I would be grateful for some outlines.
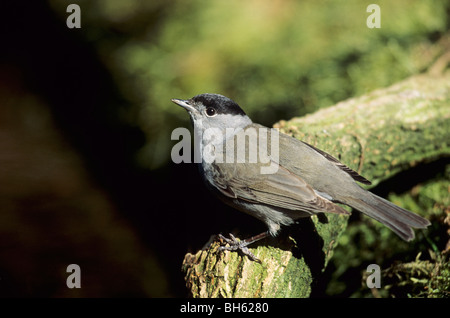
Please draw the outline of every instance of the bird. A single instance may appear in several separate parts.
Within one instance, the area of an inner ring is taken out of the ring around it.
[[[253,260],[260,261],[248,250],[248,245],[268,236],[277,236],[283,226],[290,226],[302,218],[322,213],[349,214],[340,204],[346,205],[380,222],[389,228],[405,241],[409,241],[415,238],[413,228],[423,229],[431,224],[428,220],[364,189],[358,183],[369,185],[371,182],[329,154],[307,143],[273,129],[253,122],[236,102],[225,96],[218,94],[203,93],[186,100],[173,98],[171,101],[187,110],[194,128],[196,145],[201,157],[198,163],[200,174],[208,189],[223,202],[264,222],[269,230],[244,240],[239,240],[230,233],[230,238],[218,235],[228,246],[222,246],[221,250],[239,250]],[[244,140],[245,146],[237,147]]]

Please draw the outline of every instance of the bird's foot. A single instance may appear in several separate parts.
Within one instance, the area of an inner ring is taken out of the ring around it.
[[[220,234],[218,236],[220,240],[224,242],[229,245],[221,246],[219,248],[220,251],[226,250],[231,251],[239,251],[253,261],[260,263],[262,262],[249,250],[247,246],[255,242],[255,241],[259,240],[268,236],[267,231],[258,235],[245,240],[240,241],[233,235],[231,233],[229,234],[230,238],[226,238],[226,237]]]

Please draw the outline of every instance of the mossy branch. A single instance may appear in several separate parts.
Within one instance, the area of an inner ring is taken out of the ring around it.
[[[385,89],[380,89],[363,96],[347,100],[307,116],[277,123],[275,126],[284,132],[311,144],[331,154],[376,184],[416,165],[450,155],[450,71],[439,75],[433,73],[417,75]],[[218,252],[219,242],[212,243],[209,249],[186,255],[182,267],[188,289],[193,297],[306,297],[310,296],[312,280],[324,270],[328,261],[331,257],[340,235],[346,228],[347,217],[329,214],[316,216],[302,221],[279,238],[266,240],[254,245],[252,251],[263,263],[254,262],[235,252]]]

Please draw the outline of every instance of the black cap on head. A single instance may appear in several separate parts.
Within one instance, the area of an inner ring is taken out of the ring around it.
[[[240,115],[244,116],[247,114],[243,111],[238,104],[229,98],[222,95],[216,94],[211,94],[205,93],[207,94],[202,94],[192,97],[194,98],[190,99],[196,103],[202,103],[206,107],[213,107],[219,115],[220,114]]]

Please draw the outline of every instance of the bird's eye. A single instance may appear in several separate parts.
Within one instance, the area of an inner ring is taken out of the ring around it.
[[[207,113],[205,114],[209,117],[215,117],[213,116],[217,115],[216,110],[212,107],[208,107],[205,112]]]

